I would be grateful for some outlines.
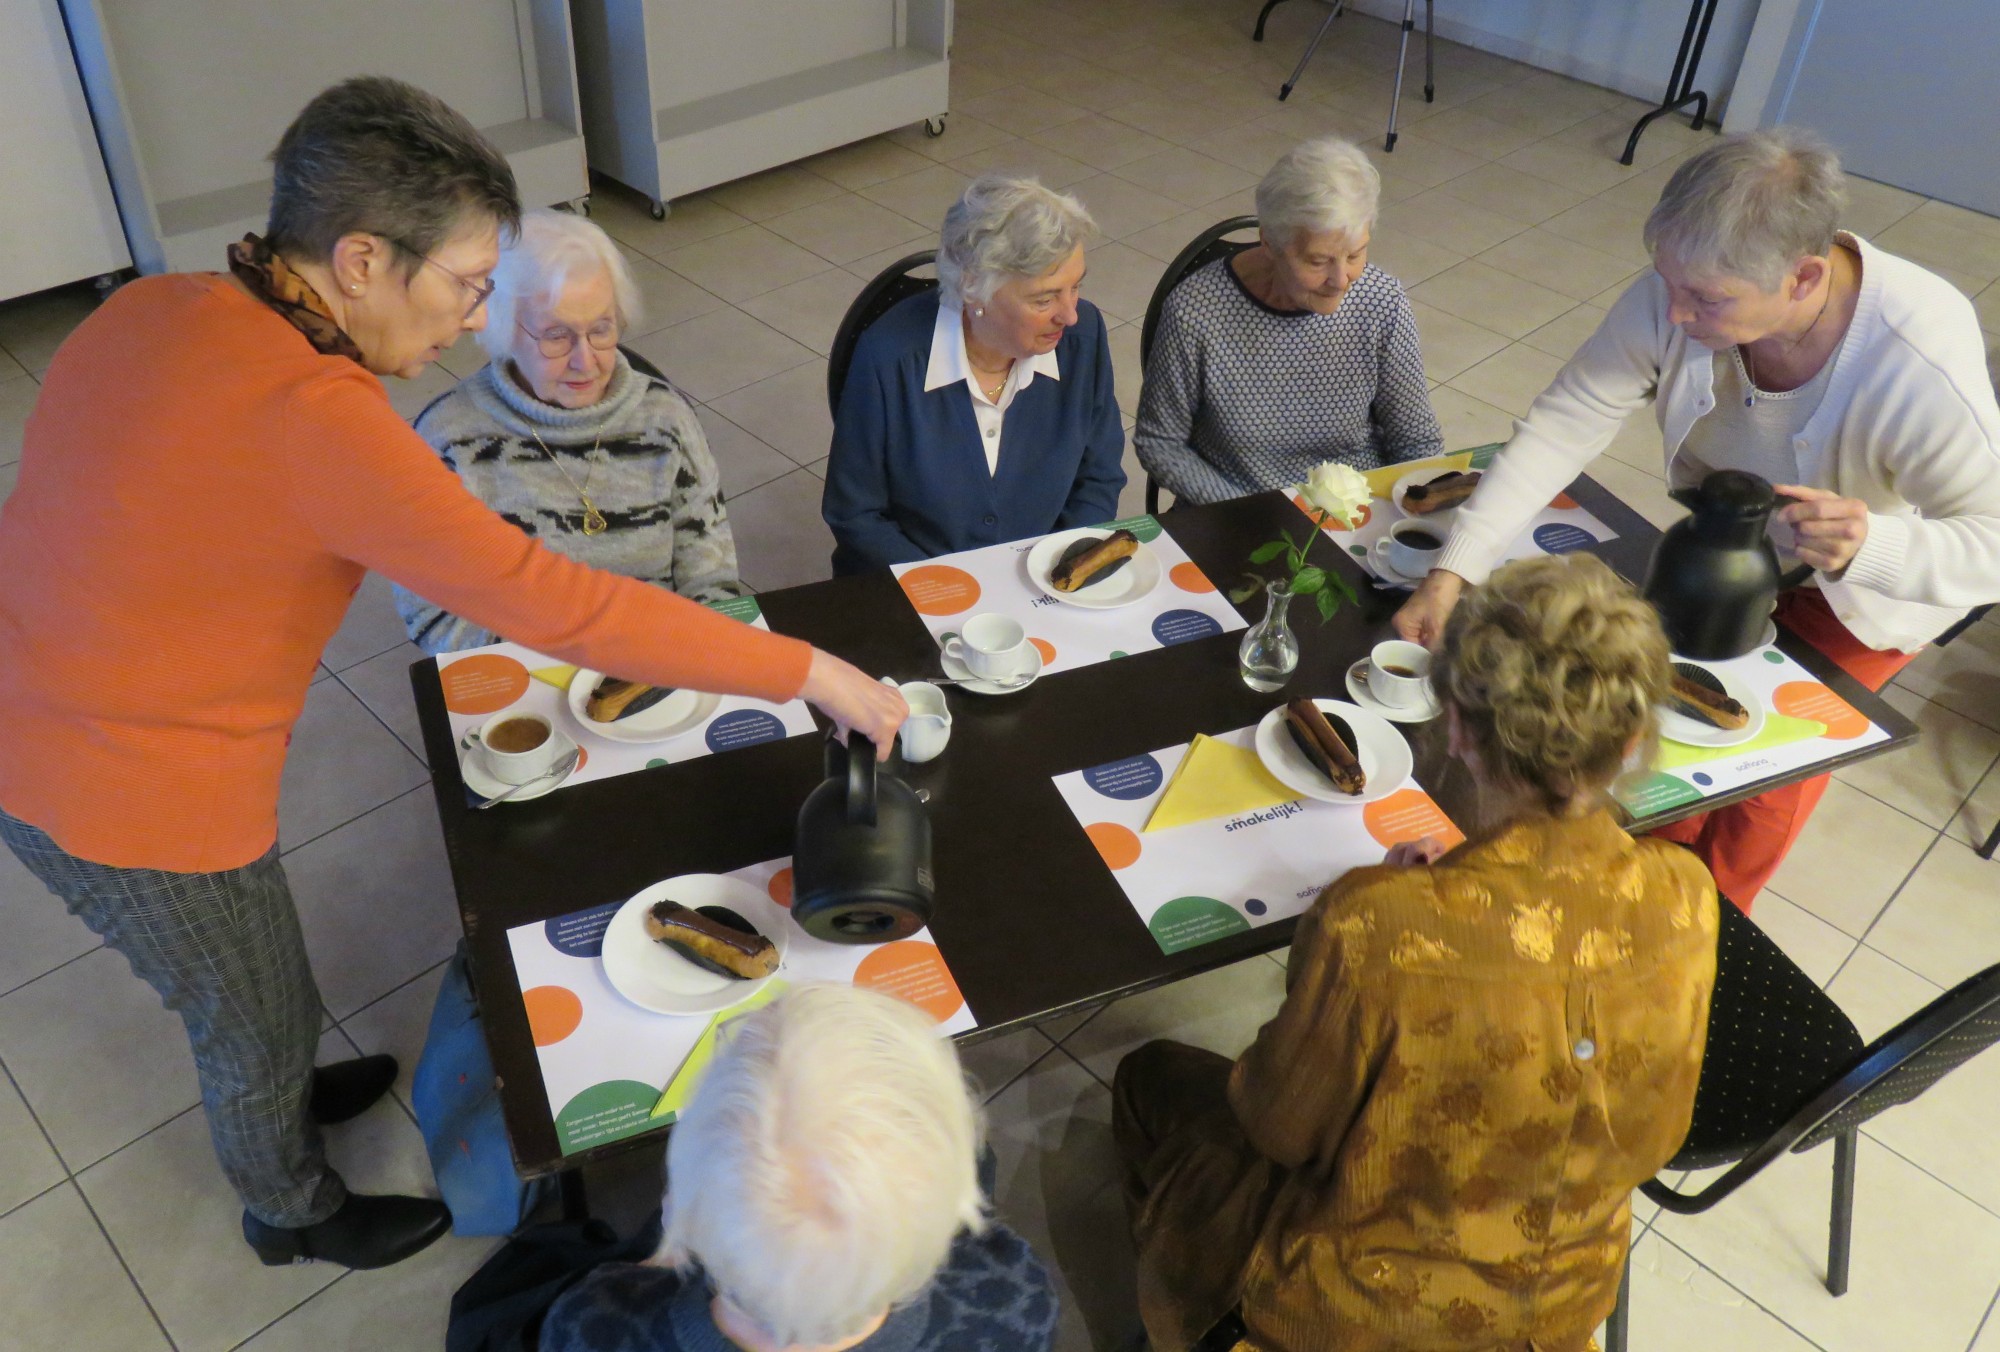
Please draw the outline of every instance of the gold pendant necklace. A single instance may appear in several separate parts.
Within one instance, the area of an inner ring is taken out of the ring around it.
[[[601,432],[593,444],[583,485],[579,486],[562,463],[531,427],[530,434],[578,496],[585,511],[582,532],[585,536],[594,536],[608,531],[608,521],[586,493],[596,466],[595,456],[601,445]]]

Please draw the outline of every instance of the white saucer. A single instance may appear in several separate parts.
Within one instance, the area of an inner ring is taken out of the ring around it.
[[[1414,773],[1414,755],[1401,733],[1385,719],[1352,703],[1317,698],[1313,703],[1324,713],[1336,715],[1348,725],[1359,743],[1354,749],[1367,782],[1359,796],[1338,791],[1300,752],[1285,727],[1285,707],[1279,704],[1258,724],[1254,748],[1265,767],[1286,786],[1307,797],[1342,805],[1363,805],[1387,797],[1405,785]]]
[[[1073,593],[1054,588],[1049,574],[1063,551],[1080,538],[1103,539],[1109,534],[1100,528],[1077,528],[1045,536],[1026,555],[1025,563],[1030,581],[1046,595],[1068,605],[1088,609],[1114,609],[1137,602],[1157,588],[1164,574],[1158,556],[1142,542],[1128,563],[1110,578],[1088,584]]]
[[[1028,678],[1018,684],[1001,684],[973,677],[969,669],[959,660],[941,649],[940,657],[946,676],[959,684],[957,688],[979,694],[1000,695],[1017,693],[1030,687],[1043,672],[1044,660],[1040,651],[1031,642],[1028,646],[1030,665],[1025,674]]]
[[[651,938],[645,930],[645,913],[658,901],[670,898],[693,909],[708,905],[724,905],[750,923],[778,949],[781,971],[791,926],[789,915],[761,890],[739,879],[715,874],[689,874],[652,884],[634,896],[613,916],[604,933],[601,953],[606,980],[625,998],[646,1009],[669,1015],[707,1014],[725,1010],[753,996],[774,977],[743,980],[719,975],[693,964],[670,947]]]
[[[1703,663],[1675,656],[1672,660],[1706,670],[1720,681],[1727,696],[1741,704],[1749,714],[1749,720],[1742,729],[1723,729],[1679,713],[1667,702],[1657,707],[1662,738],[1685,745],[1706,748],[1727,748],[1751,741],[1762,731],[1766,722],[1766,708],[1748,684],[1724,663]]]
[[[1395,722],[1408,723],[1424,723],[1436,718],[1442,713],[1442,706],[1429,682],[1424,683],[1425,700],[1422,704],[1407,708],[1388,705],[1377,699],[1367,685],[1366,676],[1369,659],[1363,658],[1352,664],[1345,673],[1345,687],[1352,700],[1360,707]]]
[[[459,763],[462,779],[468,789],[484,800],[508,794],[507,803],[527,802],[553,792],[575,773],[575,766],[569,772],[516,792],[510,792],[514,786],[493,776],[485,763],[483,748],[477,744],[475,733],[468,733],[459,745]],[[560,761],[579,745],[560,728],[551,724],[551,737],[555,744],[555,760]]]
[[[608,722],[593,720],[587,713],[588,700],[602,677],[602,673],[580,668],[572,678],[566,693],[567,707],[580,728],[612,741],[634,744],[652,744],[672,739],[700,726],[714,713],[720,702],[720,695],[680,688],[653,705],[635,714]]]
[[[1369,560],[1381,579],[1394,585],[1413,589],[1422,583],[1423,577],[1404,574],[1389,562],[1387,555],[1389,539],[1386,535],[1377,539],[1370,552]]]

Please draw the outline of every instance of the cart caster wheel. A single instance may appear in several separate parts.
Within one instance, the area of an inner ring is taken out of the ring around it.
[[[573,212],[578,215],[587,218],[591,215],[591,197],[587,194],[572,201],[570,205]]]
[[[125,275],[121,270],[98,275],[94,280],[94,287],[100,303],[107,298],[124,283]]]
[[[651,217],[656,221],[664,221],[669,216],[670,206],[664,202],[656,201],[651,204],[650,211]]]
[[[943,115],[926,119],[924,126],[926,137],[935,138],[942,136],[946,129],[945,119]]]

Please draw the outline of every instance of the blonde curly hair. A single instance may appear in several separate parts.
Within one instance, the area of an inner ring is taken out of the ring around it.
[[[1432,675],[1437,691],[1453,709],[1489,778],[1532,795],[1551,812],[1606,789],[1619,774],[1635,739],[1649,762],[1658,734],[1655,706],[1665,698],[1671,677],[1669,646],[1655,611],[1629,584],[1593,555],[1525,559],[1502,566],[1458,604],[1448,621]]]

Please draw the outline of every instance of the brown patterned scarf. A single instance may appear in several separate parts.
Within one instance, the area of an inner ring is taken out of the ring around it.
[[[228,248],[228,259],[233,275],[301,333],[319,353],[346,357],[366,367],[361,350],[336,322],[328,306],[307,280],[289,267],[265,242],[253,233]]]

